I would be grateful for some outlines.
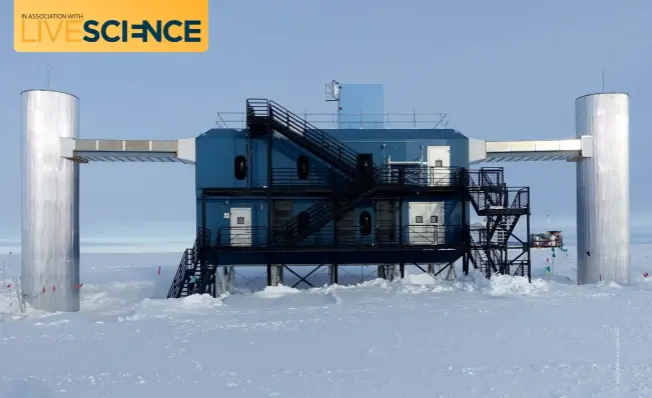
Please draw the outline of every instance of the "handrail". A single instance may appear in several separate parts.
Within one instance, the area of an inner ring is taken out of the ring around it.
[[[423,166],[383,165],[378,170],[376,181],[381,185],[422,186],[438,186],[463,187],[463,167],[436,167]],[[306,178],[299,178],[296,168],[273,168],[272,173],[272,186],[280,187],[285,186],[327,186],[338,187],[342,185],[357,184],[357,182],[346,179],[335,170],[326,168],[320,169],[311,169]]]
[[[449,125],[446,113],[416,113],[418,112],[408,113],[392,112],[383,114],[369,113],[345,113],[339,112],[329,113],[307,112],[301,112],[300,116],[312,124],[326,130],[335,129],[340,129],[343,124],[348,126],[343,128],[350,128],[355,125],[359,129],[363,129],[368,126],[372,126],[376,129],[444,129]],[[237,111],[221,111],[216,114],[217,118],[216,123],[220,128],[244,128],[246,124],[247,112]]]
[[[401,227],[395,226],[376,226],[371,228],[368,235],[364,235],[361,227],[327,226],[297,242],[291,245],[301,247],[316,247],[373,246],[377,247],[388,246],[415,246],[462,245],[466,240],[465,233],[467,229],[462,225],[436,225],[412,224]],[[273,238],[283,233],[283,229],[275,227],[221,227],[218,233],[219,240],[215,243],[218,250],[241,249],[246,249],[250,247],[285,247],[285,242],[279,242]],[[272,241],[267,236],[271,233]]]
[[[197,231],[197,236],[193,244],[192,248],[185,249],[168,293],[168,298],[177,298],[183,288],[187,274],[189,270],[195,271],[198,263],[199,256],[198,254],[200,249],[208,242],[210,242],[210,230],[205,228],[200,227]]]
[[[174,298],[178,297],[178,292],[182,289],[183,285],[183,281],[187,270],[187,261],[189,254],[194,249],[186,249],[183,254],[176,273],[170,288],[168,292],[168,298]]]
[[[529,187],[523,187],[518,190],[511,204],[511,208],[518,209],[525,209],[529,208]]]
[[[247,118],[261,118],[266,120],[277,126],[276,130],[280,132],[286,129],[298,139],[297,137],[303,137],[306,141],[314,144],[320,149],[327,153],[331,156],[344,162],[350,174],[355,174],[357,166],[358,153],[340,141],[295,114],[275,101],[264,99],[257,99],[253,98],[247,100]],[[375,179],[378,174],[378,169],[376,165],[372,165],[372,173]]]
[[[349,166],[354,167],[356,163],[358,154],[352,149],[296,115],[276,102],[270,100],[270,114],[273,121],[283,124],[294,132],[303,136],[317,143],[328,152],[332,153],[334,148],[337,157],[349,163]]]

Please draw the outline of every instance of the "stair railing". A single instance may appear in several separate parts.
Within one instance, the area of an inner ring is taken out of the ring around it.
[[[186,274],[187,268],[188,257],[192,255],[194,249],[186,249],[183,254],[178,268],[168,293],[168,298],[178,298],[178,293],[182,290]]]
[[[269,100],[269,110],[271,120],[284,126],[292,132],[301,136],[317,144],[321,148],[333,156],[347,163],[350,167],[355,168],[357,160],[358,153],[349,147],[295,114],[276,102]]]

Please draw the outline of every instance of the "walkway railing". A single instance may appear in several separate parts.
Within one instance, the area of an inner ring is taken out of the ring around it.
[[[334,247],[342,248],[347,247],[385,247],[436,246],[452,246],[464,243],[464,227],[459,225],[432,225],[414,224],[401,227],[379,226],[366,231],[359,227],[328,226],[296,243],[293,247],[307,248]],[[215,246],[223,250],[234,249],[246,250],[250,248],[260,247],[279,248],[284,246],[275,242],[282,241],[283,229],[264,227],[224,227],[219,230]]]

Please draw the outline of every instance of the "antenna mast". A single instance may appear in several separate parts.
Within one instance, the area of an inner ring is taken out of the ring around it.
[[[49,63],[47,66],[47,89],[50,89],[51,75],[51,66]]]
[[[604,68],[605,67],[601,68],[601,75],[602,89],[602,93],[606,92],[605,91],[605,72]]]

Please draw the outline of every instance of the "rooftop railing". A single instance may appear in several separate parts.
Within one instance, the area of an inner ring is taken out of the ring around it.
[[[341,120],[342,128],[357,128],[361,129],[372,128],[377,128],[392,129],[446,129],[449,123],[446,113],[388,113],[382,114],[348,113],[344,114],[332,113],[305,113],[296,112],[296,114],[315,127],[322,129],[339,129]],[[217,116],[216,123],[219,128],[233,128],[242,129],[246,128],[246,112],[217,112]]]

